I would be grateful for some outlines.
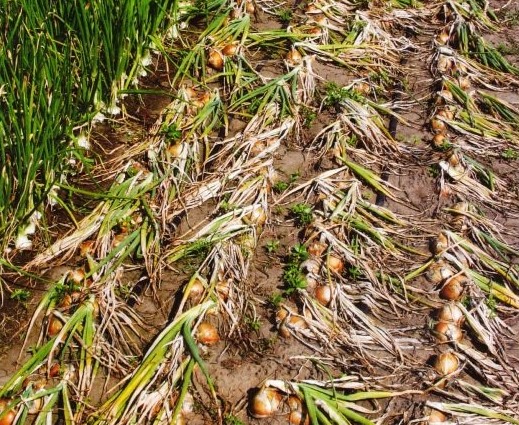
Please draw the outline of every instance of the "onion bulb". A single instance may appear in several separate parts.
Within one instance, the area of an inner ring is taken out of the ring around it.
[[[54,362],[50,367],[48,371],[48,376],[52,378],[58,377],[61,371],[61,366],[59,362]]]
[[[463,275],[455,275],[447,280],[441,289],[439,294],[441,298],[446,300],[457,301],[461,296],[464,290],[467,283],[467,278]]]
[[[55,336],[62,330],[63,326],[62,322],[58,319],[55,315],[51,314],[48,321],[47,329],[47,333],[50,337],[54,337]]]
[[[458,80],[458,84],[461,89],[465,91],[469,89],[470,89],[471,85],[470,79],[466,77],[459,77]]]
[[[296,65],[302,62],[302,55],[295,48],[291,48],[291,50],[287,53],[286,58],[287,62],[292,65]]]
[[[432,129],[434,133],[439,134],[445,134],[447,129],[445,122],[435,116],[431,120],[430,124]]]
[[[327,258],[326,264],[328,269],[333,272],[339,274],[344,270],[344,265],[343,260],[333,255],[329,255]]]
[[[281,322],[288,316],[289,312],[286,308],[282,307],[280,307],[276,313],[276,319],[277,323],[279,323]]]
[[[245,8],[246,13],[250,14],[254,14],[255,12],[255,6],[253,2],[251,1],[246,1]]]
[[[80,256],[85,257],[92,254],[94,250],[95,242],[94,240],[88,240],[84,241],[80,244],[79,249]]]
[[[318,257],[319,257],[323,254],[327,247],[327,245],[323,243],[319,242],[312,242],[307,248],[308,253],[313,256]]]
[[[311,273],[315,275],[319,274],[320,267],[321,265],[319,261],[315,259],[311,258],[310,258],[301,263],[300,267],[304,272]]]
[[[78,285],[82,283],[85,277],[85,270],[82,268],[75,268],[77,269],[70,270],[67,275],[67,281],[71,282],[74,284]]]
[[[264,208],[260,206],[256,206],[252,211],[248,213],[243,217],[243,221],[247,224],[252,224],[260,226],[264,225],[267,219],[267,215]]]
[[[211,49],[208,57],[207,62],[210,67],[215,70],[220,71],[223,69],[224,65],[224,59],[222,53],[214,49]]]
[[[458,358],[456,354],[452,352],[446,352],[437,356],[434,366],[435,370],[442,376],[448,375],[454,372],[458,369],[460,363]]]
[[[222,54],[225,56],[233,56],[236,54],[238,47],[236,44],[226,44],[222,49]]]
[[[224,301],[228,299],[230,292],[232,279],[225,279],[217,282],[216,287],[216,291],[220,298]]]
[[[279,410],[283,397],[279,391],[273,388],[268,387],[264,387],[259,389],[249,402],[249,413],[255,418],[266,418],[272,416]]]
[[[181,155],[184,148],[185,143],[183,142],[179,142],[181,143],[175,143],[168,146],[167,150],[169,154],[170,154],[172,158],[180,158]]]
[[[299,331],[308,327],[307,323],[306,323],[305,319],[299,316],[291,315],[293,316],[288,316],[284,318],[279,326],[279,332],[282,337],[287,338],[291,335],[291,330],[295,331]]]
[[[370,88],[369,84],[363,81],[356,83],[354,87],[356,91],[363,95],[365,95],[369,94],[371,89]]]
[[[201,343],[205,345],[214,345],[219,341],[219,337],[218,332],[215,326],[210,323],[206,322],[202,322],[198,327],[197,332],[197,340]]]
[[[436,238],[433,242],[432,244],[432,248],[431,250],[433,254],[437,255],[441,253],[447,249],[448,247],[448,239],[442,231]]]
[[[0,420],[0,425],[11,425],[14,421],[16,415],[15,411],[11,409],[12,410],[5,411],[11,401],[10,399],[2,398],[0,398],[0,414],[2,417]]]
[[[434,425],[440,423],[442,423],[446,421],[446,415],[442,412],[438,410],[433,409],[432,408],[430,413],[429,413],[427,425]]]
[[[438,321],[434,328],[434,333],[439,343],[460,342],[463,338],[463,331],[459,328],[457,324],[450,322]]]
[[[450,277],[454,274],[453,270],[450,268],[448,264],[443,261],[437,261],[439,262],[432,263],[427,270],[425,275],[428,280],[432,283],[436,285],[442,282]]]
[[[452,61],[450,57],[441,54],[438,58],[437,64],[437,68],[440,73],[445,73],[451,69],[452,65]]]
[[[432,142],[434,147],[438,148],[442,148],[448,143],[449,143],[448,139],[446,138],[444,134],[438,134],[440,133],[434,135]]]
[[[449,102],[452,102],[453,100],[453,96],[449,89],[445,88],[438,93],[440,97]]]
[[[293,425],[308,425],[310,421],[308,413],[306,409],[302,404],[301,400],[296,396],[290,395],[287,402],[290,412],[288,415],[288,422]]]
[[[324,306],[326,306],[331,302],[332,298],[332,287],[329,285],[320,285],[322,286],[317,286],[315,290],[315,297],[319,303],[323,305]]]
[[[455,303],[451,302],[452,303],[446,303],[443,307],[438,310],[437,316],[439,321],[448,322],[453,323],[460,327],[463,322],[465,317],[462,311]]]
[[[447,109],[440,109],[437,113],[436,115],[447,119],[450,120],[451,120],[454,118],[454,114],[451,110]]]
[[[192,283],[190,287],[189,294],[189,296],[194,303],[196,303],[200,300],[203,295],[205,291],[205,287],[204,284],[199,280],[201,279],[196,278]]]
[[[444,45],[448,43],[450,38],[448,31],[445,29],[443,29],[437,36],[436,40],[437,40],[439,44]]]

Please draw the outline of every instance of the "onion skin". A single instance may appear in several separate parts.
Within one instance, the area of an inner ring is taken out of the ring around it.
[[[279,326],[279,332],[282,337],[287,338],[291,335],[291,330],[297,331],[308,328],[306,321],[302,317],[293,315],[292,316],[288,316],[283,319]]]
[[[301,400],[296,396],[291,395],[288,399],[287,403],[291,413],[288,414],[288,422],[292,425],[307,425],[311,422],[307,410],[303,406]]]
[[[63,327],[62,323],[57,317],[52,314],[51,314],[48,321],[47,330],[47,334],[51,337],[57,336]]]
[[[207,60],[208,66],[217,71],[221,71],[223,69],[224,65],[224,60],[223,56],[219,51],[212,49],[209,53],[209,55]]]
[[[10,425],[13,423],[16,416],[16,412],[12,409],[6,412],[5,411],[6,407],[8,406],[11,401],[11,400],[4,398],[0,398],[0,415],[4,415],[3,416],[0,420],[0,425]]]
[[[283,397],[281,393],[273,388],[265,387],[260,389],[259,389],[249,402],[249,412],[253,417],[258,419],[265,418],[269,417],[273,415],[279,410]]]
[[[189,296],[191,300],[195,303],[197,303],[202,297],[205,291],[205,287],[202,282],[198,279],[195,279],[192,284],[189,292]]]
[[[459,359],[455,353],[451,352],[446,352],[437,356],[434,366],[435,369],[441,376],[445,376],[454,373],[459,367],[460,363]]]
[[[465,276],[461,275],[455,275],[447,280],[441,289],[439,294],[441,298],[452,301],[456,301],[460,299],[463,293],[466,284],[466,280]]]
[[[319,257],[323,254],[327,247],[327,245],[323,243],[319,242],[312,242],[307,248],[308,253],[313,256],[318,257]]]
[[[320,304],[324,306],[328,306],[330,303],[332,299],[332,287],[329,285],[322,285],[315,288],[315,297]]]
[[[197,340],[201,343],[205,345],[212,345],[216,344],[220,340],[217,329],[210,323],[206,322],[202,322],[198,327],[197,332]]]
[[[225,56],[233,56],[236,54],[238,47],[236,44],[228,44],[222,48],[222,54]]]
[[[461,309],[454,303],[448,303],[438,310],[437,316],[439,321],[454,323],[455,325],[460,326],[464,323],[465,317]]]
[[[329,255],[327,259],[327,260],[326,264],[329,270],[335,273],[340,274],[341,274],[344,269],[344,265],[343,260],[333,255]]]
[[[438,255],[440,254],[448,248],[448,238],[442,233],[440,233],[433,242],[432,244],[432,248],[431,250],[433,254]]]
[[[459,343],[463,338],[463,332],[455,323],[449,322],[440,321],[436,323],[434,329],[434,333],[439,343],[443,343],[454,342]]]
[[[432,409],[429,415],[427,425],[432,425],[440,423],[446,422],[446,415],[442,412],[438,410]]]
[[[302,55],[295,49],[293,48],[287,53],[286,58],[287,62],[288,62],[293,65],[297,65],[297,64],[301,63],[302,59]]]

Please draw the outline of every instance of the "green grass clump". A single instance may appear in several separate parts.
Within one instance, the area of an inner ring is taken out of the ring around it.
[[[121,91],[129,87],[147,60],[151,40],[158,32],[166,30],[177,9],[177,2],[173,0],[160,1],[156,0],[80,0],[62,1],[24,0],[0,0],[0,44],[2,51],[0,58],[0,192],[0,248],[4,248],[17,232],[29,225],[29,220],[35,211],[42,209],[42,205],[55,184],[63,183],[72,157],[84,158],[73,142],[79,135],[77,130],[105,106],[114,108]]]

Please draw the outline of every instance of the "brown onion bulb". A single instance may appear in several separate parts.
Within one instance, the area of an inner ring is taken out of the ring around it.
[[[450,322],[455,324],[460,327],[465,318],[465,317],[462,311],[455,303],[451,302],[452,303],[446,303],[443,307],[438,310],[437,316],[439,321],[446,322]]]
[[[322,286],[317,286],[315,290],[315,297],[320,304],[324,306],[328,306],[332,299],[332,289],[331,285],[320,285]]]
[[[236,54],[238,47],[238,45],[234,44],[226,44],[222,49],[222,54],[225,56],[233,56]]]
[[[459,359],[455,353],[451,352],[446,352],[437,356],[434,366],[435,370],[442,376],[448,375],[456,371],[459,367],[460,363]]]
[[[444,45],[448,43],[450,38],[449,32],[445,29],[443,29],[438,35],[436,38],[439,44]]]
[[[318,257],[319,257],[323,254],[327,247],[327,245],[323,243],[319,242],[312,242],[307,248],[308,253],[313,256]]]
[[[444,134],[435,134],[432,141],[434,147],[439,148],[443,147],[446,144],[444,143],[448,143],[448,139],[446,138]]]
[[[434,329],[434,333],[439,343],[460,342],[463,338],[463,332],[455,323],[449,322],[440,321],[436,323]]]
[[[94,250],[95,242],[94,240],[86,240],[81,243],[79,247],[80,256],[85,257],[88,255],[92,254]]]
[[[469,89],[470,89],[471,85],[470,79],[466,77],[459,77],[458,80],[458,84],[461,89],[465,91]]]
[[[427,425],[434,425],[440,423],[442,423],[446,421],[446,415],[442,412],[438,410],[433,409],[432,408],[430,413],[429,413]]]
[[[441,253],[447,249],[448,247],[448,239],[446,235],[442,232],[436,238],[433,242],[432,244],[432,248],[431,250],[433,254],[437,255]]]
[[[59,334],[63,327],[63,323],[54,315],[52,313],[49,317],[47,328],[47,334],[51,337],[53,337]]]
[[[290,410],[288,417],[288,422],[293,425],[309,425],[310,419],[308,413],[306,409],[302,404],[301,400],[296,396],[290,395],[287,401],[287,404]]]
[[[434,116],[431,120],[431,127],[434,133],[439,134],[445,134],[447,129],[446,124],[441,120],[435,117]]]
[[[5,411],[11,400],[6,398],[0,398],[0,415],[4,415],[3,416],[0,420],[0,425],[10,425],[13,423],[16,416],[16,412],[15,411],[11,409],[6,412]]]
[[[205,291],[205,287],[203,283],[199,280],[201,279],[196,278],[192,283],[189,292],[189,296],[192,300],[195,304],[196,303],[200,300],[203,295]]]
[[[205,345],[213,345],[217,343],[220,339],[216,327],[210,323],[206,322],[202,322],[198,327],[197,332],[197,340],[201,343]]]
[[[301,63],[302,59],[302,55],[294,48],[293,48],[287,53],[286,58],[287,62],[293,65],[297,65],[297,64]]]
[[[59,362],[54,362],[50,367],[48,371],[48,376],[52,378],[58,377],[61,371],[61,366]]]
[[[215,70],[220,71],[223,69],[224,65],[224,58],[222,54],[218,51],[214,49],[211,49],[208,57],[207,62],[210,67]]]
[[[299,316],[291,315],[293,316],[288,316],[283,320],[279,326],[279,332],[282,337],[286,338],[291,335],[291,330],[295,331],[299,331],[308,328],[308,324],[306,323],[305,319]]]
[[[255,418],[266,418],[274,415],[279,410],[283,397],[279,391],[273,388],[268,387],[264,387],[259,389],[249,402],[249,413]]]
[[[340,274],[341,274],[344,269],[344,263],[341,258],[337,257],[333,255],[329,255],[327,258],[326,264],[329,270],[335,273]]]
[[[446,300],[455,301],[459,300],[464,290],[467,283],[466,277],[462,274],[460,275],[456,275],[448,279],[445,283],[441,289],[439,294],[441,298]]]
[[[245,5],[245,9],[246,13],[250,14],[254,14],[256,9],[255,10],[255,6],[253,2],[254,1],[247,1]]]
[[[428,280],[435,285],[439,284],[450,277],[455,273],[453,271],[448,264],[443,261],[437,261],[439,262],[432,263],[427,270],[425,275]]]
[[[67,279],[67,281],[69,281],[77,285],[78,285],[82,283],[85,277],[85,270],[82,268],[77,268],[68,272]]]

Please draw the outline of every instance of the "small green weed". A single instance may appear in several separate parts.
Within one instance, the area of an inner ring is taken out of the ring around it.
[[[502,158],[508,160],[517,160],[519,157],[519,152],[516,150],[512,148],[508,148],[502,152],[501,155]]]
[[[440,174],[440,170],[439,166],[435,165],[432,165],[427,168],[427,173],[430,177],[435,178],[437,178]]]
[[[301,244],[296,244],[292,249],[289,255],[288,260],[283,272],[282,279],[285,286],[284,295],[290,295],[298,289],[305,289],[307,286],[306,276],[301,272],[300,267],[301,263],[310,257],[305,246]]]
[[[277,193],[281,193],[288,189],[289,185],[290,184],[284,181],[277,181],[273,186],[273,190]]]
[[[317,117],[317,113],[313,109],[308,107],[304,105],[303,104],[300,108],[300,114],[302,119],[302,123],[303,127],[307,129],[310,128]]]
[[[294,219],[297,226],[299,227],[303,227],[310,224],[313,219],[313,211],[311,206],[305,203],[298,203],[290,208],[290,212]]]
[[[277,252],[280,246],[280,241],[278,240],[269,240],[265,245],[265,251],[266,249],[267,253],[272,254]]]
[[[160,132],[170,141],[175,141],[180,139],[182,135],[182,133],[175,123],[172,123],[162,128]]]
[[[293,16],[293,12],[291,9],[287,8],[282,8],[284,9],[280,9],[277,13],[277,17],[280,22],[284,25],[288,25],[291,21]]]
[[[244,425],[246,424],[233,415],[226,415],[224,419],[224,425]]]
[[[280,293],[274,293],[276,294],[272,294],[268,299],[268,304],[270,304],[273,308],[277,309],[280,305],[283,299],[283,295]]]
[[[247,317],[249,316],[245,317],[245,324],[250,327],[250,329],[257,332],[261,327],[261,321],[256,317]]]
[[[325,94],[323,102],[324,106],[329,107],[333,107],[339,109],[342,102],[350,98],[357,100],[361,100],[362,96],[355,92],[350,90],[346,87],[342,87],[333,82],[328,82],[325,87]]]
[[[11,294],[10,298],[23,304],[24,304],[28,302],[32,295],[30,291],[26,289],[15,289]]]

